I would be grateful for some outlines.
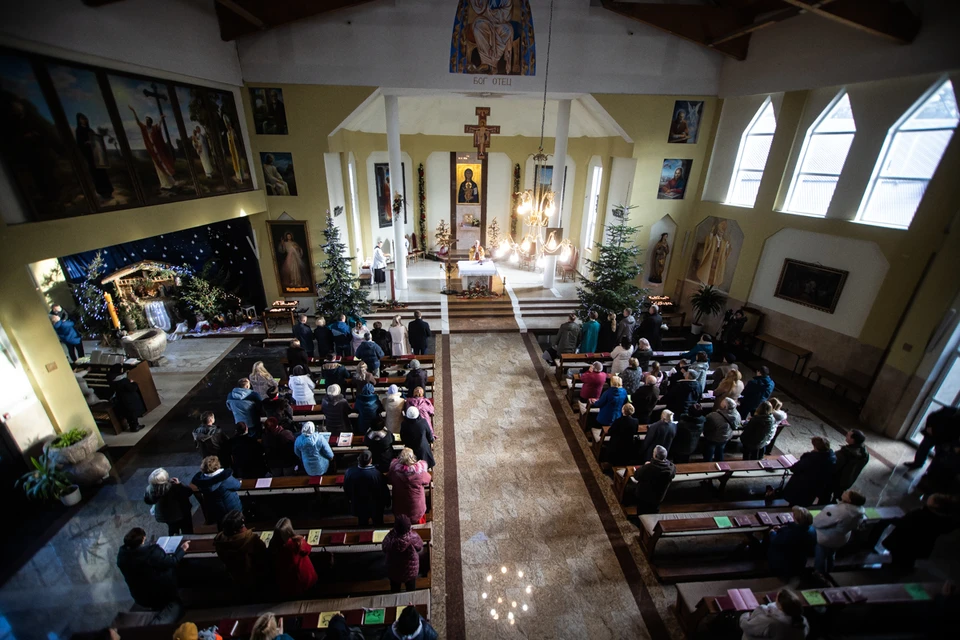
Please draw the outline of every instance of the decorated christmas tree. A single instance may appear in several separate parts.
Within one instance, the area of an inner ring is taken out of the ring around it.
[[[329,320],[342,314],[355,317],[362,317],[370,311],[370,302],[365,292],[360,289],[359,279],[351,273],[350,264],[355,258],[345,255],[346,245],[341,241],[339,228],[334,224],[333,218],[327,211],[327,223],[324,231],[325,243],[321,245],[326,258],[319,265],[325,274],[323,280],[317,284],[317,313]]]
[[[487,254],[491,255],[496,251],[500,244],[502,239],[498,221],[495,217],[492,222],[488,227],[486,240],[487,248]]]
[[[98,336],[106,333],[111,329],[111,325],[101,283],[106,267],[102,252],[98,251],[89,264],[84,281],[73,287],[73,291],[80,305],[80,323],[85,333],[90,337]]]
[[[587,260],[587,267],[593,277],[577,289],[579,299],[581,304],[580,313],[583,318],[590,310],[595,310],[601,317],[608,312],[619,314],[625,308],[638,309],[646,291],[633,283],[643,271],[639,259],[642,250],[634,244],[633,237],[640,228],[628,226],[631,207],[620,205],[614,208],[612,214],[617,221],[606,228],[607,243],[598,245],[598,260]]]

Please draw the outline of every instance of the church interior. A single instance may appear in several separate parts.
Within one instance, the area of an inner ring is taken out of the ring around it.
[[[0,640],[407,638],[945,638],[956,634],[960,545],[960,143],[953,134],[960,120],[960,4],[952,0],[285,0],[35,0],[0,4],[0,490],[8,517],[0,532]]]

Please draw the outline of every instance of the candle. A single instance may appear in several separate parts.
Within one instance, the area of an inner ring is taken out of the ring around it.
[[[116,309],[113,303],[111,294],[107,293],[104,293],[104,298],[106,302],[107,306],[107,310],[111,318],[112,323],[115,329],[120,329],[120,322],[117,314]]]

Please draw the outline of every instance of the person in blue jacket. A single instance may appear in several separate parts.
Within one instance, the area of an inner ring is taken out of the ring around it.
[[[792,513],[795,522],[774,528],[769,534],[767,559],[770,571],[786,581],[803,573],[808,559],[813,556],[816,544],[816,532],[813,526],[813,517],[806,508],[799,506],[793,506]]]
[[[713,345],[711,336],[707,334],[703,334],[697,344],[687,352],[681,355],[680,358],[690,361],[695,359],[697,353],[703,352],[706,353],[708,361],[712,358],[713,352]]]
[[[746,384],[740,398],[739,403],[738,410],[742,418],[745,418],[756,410],[761,404],[769,399],[773,392],[775,387],[775,382],[770,378],[768,366],[761,366],[757,371],[756,376]]]
[[[623,406],[626,402],[627,398],[626,390],[622,388],[622,379],[618,376],[612,376],[610,380],[610,387],[604,391],[593,407],[599,409],[597,416],[597,423],[601,426],[609,426],[621,415]]]
[[[249,378],[241,378],[234,389],[228,395],[226,406],[231,410],[236,424],[243,422],[248,426],[250,436],[256,438],[260,436],[260,418],[263,412],[262,407],[262,399],[259,394],[251,390],[251,384]]]
[[[336,355],[341,356],[350,356],[350,351],[351,331],[346,321],[346,317],[343,313],[337,316],[337,321],[330,324],[329,327],[333,337],[334,347]]]
[[[317,433],[315,426],[312,422],[305,422],[302,426],[300,435],[295,439],[294,450],[299,457],[307,474],[311,476],[322,476],[327,472],[334,455],[329,444],[329,433]]]
[[[371,428],[375,428],[379,426],[383,409],[382,403],[376,394],[374,386],[369,383],[364,384],[356,398],[354,409],[358,415],[356,426],[354,432],[356,434],[363,435]]]
[[[242,511],[242,504],[237,492],[241,487],[240,481],[234,477],[231,469],[223,469],[218,456],[207,456],[201,463],[200,471],[193,476],[191,484],[198,489],[203,499],[202,504],[206,524],[216,524],[219,530],[224,516],[231,511]]]
[[[75,328],[73,321],[53,314],[50,318],[60,342],[66,345],[72,363],[85,355],[82,343],[82,338]]]
[[[580,330],[580,338],[579,353],[593,353],[596,351],[600,328],[599,322],[597,321],[598,315],[596,311],[589,311],[588,318],[583,324]]]

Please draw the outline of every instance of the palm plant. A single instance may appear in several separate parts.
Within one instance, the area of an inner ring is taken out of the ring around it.
[[[704,285],[695,293],[691,296],[690,301],[693,308],[696,313],[693,323],[695,325],[700,325],[703,316],[711,316],[720,313],[723,309],[725,302],[725,296],[717,289],[711,285]]]
[[[38,459],[32,456],[31,463],[34,468],[19,478],[15,485],[23,489],[28,499],[49,501],[58,499],[72,484],[68,477],[64,472],[57,469],[55,464],[51,458],[44,454]]]

